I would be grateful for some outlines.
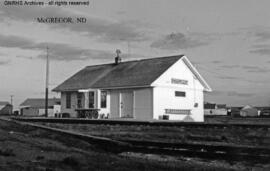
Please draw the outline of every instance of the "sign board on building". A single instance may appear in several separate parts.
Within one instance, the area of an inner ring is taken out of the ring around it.
[[[171,83],[174,84],[180,84],[187,85],[188,84],[188,80],[179,79],[175,78],[171,78]]]

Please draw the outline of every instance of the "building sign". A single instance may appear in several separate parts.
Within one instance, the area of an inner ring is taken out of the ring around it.
[[[177,114],[190,115],[191,113],[191,111],[190,110],[180,109],[165,109],[165,113],[168,114]]]
[[[180,79],[172,78],[171,81],[172,84],[179,84],[188,85],[188,80],[184,80]]]

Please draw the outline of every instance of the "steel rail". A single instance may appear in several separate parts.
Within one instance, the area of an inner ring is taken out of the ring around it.
[[[158,126],[163,126],[184,127],[196,127],[213,128],[217,128],[238,127],[247,128],[266,129],[270,129],[270,124],[250,124],[242,123],[244,124],[238,123],[209,123],[195,122],[163,121],[146,121],[126,120],[122,120],[102,119],[91,119],[71,118],[34,118],[16,117],[12,117],[13,120],[15,120],[27,122],[37,122],[52,123],[73,124],[96,124],[117,125],[137,125]]]

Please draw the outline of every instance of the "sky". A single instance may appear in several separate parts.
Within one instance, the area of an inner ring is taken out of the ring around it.
[[[0,101],[10,101],[10,95],[13,95],[15,108],[27,98],[43,98],[45,93],[46,46],[49,45],[50,69],[50,90],[84,67],[90,65],[114,62],[115,49],[121,49],[123,61],[138,59],[184,54],[189,58],[214,91],[205,95],[205,102],[224,103],[230,106],[239,106],[249,104],[255,106],[264,106],[270,104],[270,21],[269,0],[165,0],[90,0],[90,6],[5,6],[4,1],[0,1]],[[63,24],[38,23],[36,17],[87,17],[87,23]],[[59,97],[59,94],[50,91],[50,97]]]

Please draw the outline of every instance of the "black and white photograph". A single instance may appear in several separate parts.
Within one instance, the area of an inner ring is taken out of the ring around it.
[[[227,171],[231,170],[270,171],[270,165],[270,0],[264,0],[42,0],[0,0],[0,171],[88,171],[93,170],[116,171],[175,171],[210,170]]]

